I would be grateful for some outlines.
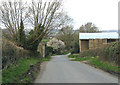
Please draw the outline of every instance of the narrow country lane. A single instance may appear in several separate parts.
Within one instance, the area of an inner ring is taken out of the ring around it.
[[[69,58],[68,60],[67,55],[58,55],[56,56],[52,56],[52,57],[51,61],[42,63],[41,67],[41,71],[36,80],[35,83],[118,83],[118,79],[115,77],[105,72],[103,72],[103,71],[90,66],[80,62],[73,61],[69,61]]]

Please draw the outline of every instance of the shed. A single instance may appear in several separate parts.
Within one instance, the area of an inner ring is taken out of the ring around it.
[[[100,47],[104,44],[107,44],[118,40],[119,38],[119,34],[116,32],[105,32],[103,33],[79,33],[79,40],[80,52],[87,50],[96,48]]]

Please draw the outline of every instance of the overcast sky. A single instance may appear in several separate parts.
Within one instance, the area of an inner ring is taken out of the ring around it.
[[[77,29],[82,25],[86,24],[87,22],[91,22],[97,26],[100,30],[118,30],[118,3],[120,0],[64,0],[64,9],[70,17],[74,19],[74,29]],[[21,0],[24,1],[29,1],[27,0]],[[6,0],[1,0],[4,1],[8,1]],[[11,0],[9,1],[13,1],[15,0]],[[36,1],[38,0],[34,0]]]
[[[118,30],[118,3],[120,0],[65,0],[64,3],[64,9],[68,14],[70,17],[74,19],[74,27],[75,29],[79,28],[83,23],[83,25],[87,23],[87,22],[91,22],[97,26],[100,30]]]

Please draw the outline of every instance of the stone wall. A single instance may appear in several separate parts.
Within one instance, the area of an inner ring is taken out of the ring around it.
[[[45,57],[45,44],[44,43],[40,43],[37,50],[40,54],[40,57]]]

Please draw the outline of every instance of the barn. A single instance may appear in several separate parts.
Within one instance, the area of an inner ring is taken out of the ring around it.
[[[80,52],[82,52],[88,50],[97,48],[102,46],[102,45],[110,43],[118,40],[119,38],[119,34],[116,32],[106,32],[102,33],[79,33],[79,40]]]

